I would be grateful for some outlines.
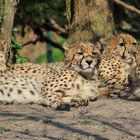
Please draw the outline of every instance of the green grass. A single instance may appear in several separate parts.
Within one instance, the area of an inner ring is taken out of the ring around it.
[[[58,49],[54,48],[53,51],[52,55],[53,57],[53,61],[55,62],[59,61],[63,61],[64,59],[64,55],[62,51]]]
[[[88,125],[92,124],[92,119],[89,117],[85,117],[83,123],[83,124]]]
[[[52,54],[53,62],[57,62],[65,60],[64,59],[64,55],[62,51],[56,48],[54,48],[52,52]],[[41,55],[36,58],[35,63],[40,63],[47,62],[47,58],[46,54],[42,55]]]
[[[35,59],[35,63],[40,63],[38,64],[45,62],[47,62],[47,59],[46,55],[41,55],[39,56]]]
[[[103,132],[105,132],[110,128],[106,125],[101,125],[101,131]]]
[[[2,125],[0,125],[0,134],[4,132],[5,132],[5,127]]]

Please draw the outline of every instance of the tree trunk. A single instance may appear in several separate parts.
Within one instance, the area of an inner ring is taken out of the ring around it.
[[[14,16],[16,11],[16,7],[19,1],[20,0],[0,0],[0,50],[4,51],[7,61],[8,59],[8,55],[10,51],[11,41],[12,29],[14,20]]]
[[[69,26],[69,42],[74,42],[82,40],[83,41],[92,41],[104,36],[108,36],[112,35],[114,28],[114,22],[112,12],[110,6],[109,0],[66,0],[66,10],[67,18]]]

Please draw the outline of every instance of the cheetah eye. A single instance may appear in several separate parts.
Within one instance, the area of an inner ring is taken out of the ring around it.
[[[133,52],[133,55],[136,56],[137,54],[137,52]]]
[[[120,47],[124,47],[126,45],[123,43],[119,43]]]
[[[83,55],[83,53],[81,52],[76,53],[79,55]]]
[[[92,52],[92,55],[97,55],[99,53],[95,52]]]
[[[137,42],[134,42],[131,44],[136,45],[137,45]]]

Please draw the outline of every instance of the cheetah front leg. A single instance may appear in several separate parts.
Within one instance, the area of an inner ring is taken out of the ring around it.
[[[60,90],[56,90],[58,91],[52,91],[46,92],[46,93],[42,95],[43,101],[42,99],[41,104],[50,106],[52,108],[56,110],[69,111],[70,109],[70,104],[69,103],[64,101],[63,99],[62,101],[62,93],[61,92],[63,91]]]
[[[113,94],[114,96],[116,94],[119,98],[123,98],[126,99],[130,96],[131,92],[131,89],[128,87],[126,87],[118,85],[116,85],[110,86],[112,85],[104,87],[99,87],[99,97],[102,96],[109,96]]]
[[[89,102],[89,101],[93,101],[96,100],[98,94],[98,90],[97,85],[93,82],[87,81],[89,82],[85,82],[85,83],[78,86],[77,85],[77,84],[74,86],[73,87],[70,91],[67,91],[65,97],[63,97],[63,99],[64,101],[64,98],[68,98],[69,96],[69,100],[67,100],[68,103],[69,101],[72,107],[87,106]]]
[[[71,105],[72,107],[76,107],[76,108],[80,106],[87,106],[89,102],[89,99],[80,97],[81,96],[77,96],[71,99]]]

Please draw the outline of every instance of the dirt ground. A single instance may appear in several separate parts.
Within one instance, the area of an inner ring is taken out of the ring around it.
[[[31,105],[0,105],[0,140],[140,140],[140,101],[127,100],[115,99],[105,98],[107,99],[100,99],[94,102],[90,102],[90,104],[86,107],[72,108],[71,111],[55,111],[47,107],[42,106],[33,104]]]

